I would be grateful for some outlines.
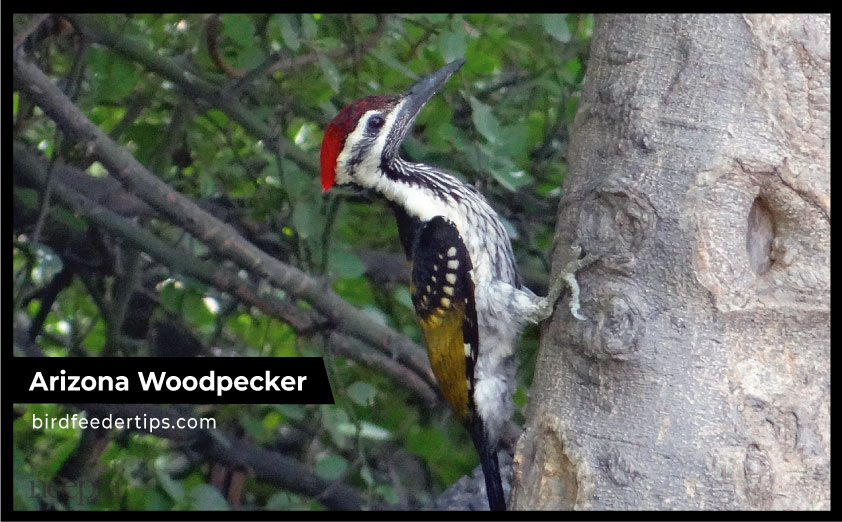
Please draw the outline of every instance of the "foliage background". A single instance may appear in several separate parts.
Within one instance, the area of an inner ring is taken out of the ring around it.
[[[365,94],[402,91],[417,78],[458,57],[465,56],[467,64],[424,109],[403,149],[409,158],[445,167],[479,188],[505,220],[526,283],[539,294],[544,290],[555,211],[565,170],[565,148],[577,101],[593,21],[589,15],[318,15],[106,15],[66,18],[14,15],[16,58],[30,60],[55,81],[91,121],[167,184],[231,226],[269,255],[326,281],[345,300],[364,311],[368,318],[419,342],[394,220],[385,204],[349,191],[320,192],[317,160],[323,129],[342,106]],[[240,268],[193,235],[154,212],[131,211],[110,192],[97,200],[98,182],[109,178],[108,169],[64,132],[27,94],[16,79],[13,97],[15,156],[13,256],[16,354],[82,357],[172,355],[203,356],[326,356],[336,404],[328,406],[270,405],[196,406],[189,414],[217,419],[217,434],[296,459],[324,484],[344,483],[357,507],[423,508],[431,506],[435,496],[478,463],[469,438],[439,399],[422,397],[366,357],[346,357],[333,349],[332,321],[316,319],[317,330],[297,327],[286,314],[272,314],[135,248],[88,217],[45,195],[45,188],[18,174],[17,159],[24,150],[36,156],[63,183],[131,219],[134,225],[155,235],[188,261],[235,271],[263,295],[317,318],[324,310]],[[331,495],[311,495],[285,482],[258,477],[247,467],[215,461],[197,445],[148,434],[86,430],[32,430],[32,417],[80,411],[66,404],[15,405],[14,436],[14,509],[319,509],[338,506]],[[118,493],[89,502],[31,496],[31,483],[68,483],[88,479],[120,485]],[[526,403],[537,342],[537,328],[526,331],[521,348],[517,406]],[[65,166],[79,167],[95,184],[68,181],[56,174]],[[182,83],[162,64],[190,73]],[[217,37],[209,44],[206,30],[217,27]],[[124,51],[131,44],[152,53]]]

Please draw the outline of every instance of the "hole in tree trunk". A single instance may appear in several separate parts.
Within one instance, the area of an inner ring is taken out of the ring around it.
[[[772,246],[775,235],[775,224],[772,212],[767,202],[761,197],[756,197],[753,203],[748,216],[748,221],[746,245],[750,266],[755,273],[759,275],[767,273],[773,263],[772,252]]]

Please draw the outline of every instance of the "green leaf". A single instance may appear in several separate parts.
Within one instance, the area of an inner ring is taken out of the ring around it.
[[[283,170],[283,179],[285,184],[285,188],[288,194],[294,199],[298,199],[305,194],[314,190],[316,178],[305,172],[294,162],[284,158],[281,163]]]
[[[408,287],[403,285],[395,288],[393,292],[393,296],[395,300],[396,300],[408,309],[413,310],[414,306],[412,302],[411,295]]]
[[[129,495],[133,490],[137,490],[143,494],[141,501],[146,503],[138,505],[140,507],[130,509],[150,511],[161,511],[170,510],[172,506],[172,502],[164,495],[156,489],[149,489],[129,488]]]
[[[371,471],[370,467],[365,464],[361,466],[360,472],[360,476],[363,480],[367,486],[371,487],[375,484],[375,480],[372,472]]]
[[[346,391],[350,399],[355,403],[361,406],[371,406],[374,404],[374,400],[377,394],[376,388],[367,382],[357,381],[348,386]]]
[[[315,465],[315,471],[317,475],[326,480],[332,481],[341,477],[343,473],[347,470],[348,466],[347,460],[339,455],[329,454],[325,454],[318,459]]]
[[[418,79],[418,75],[404,65],[400,60],[396,59],[390,50],[383,48],[376,48],[370,51],[370,54],[386,65],[402,73],[407,77],[413,80]]]
[[[298,30],[294,25],[293,16],[297,15],[285,14],[280,16],[280,26],[282,39],[287,47],[293,51],[297,51],[300,47],[301,43],[300,43]]]
[[[277,404],[273,407],[285,417],[297,421],[303,421],[306,417],[306,413],[304,408],[302,405],[292,404]]]
[[[35,477],[30,474],[26,469],[26,465],[23,456],[15,444],[13,454],[13,468],[12,481],[14,489],[13,496],[13,508],[16,510],[38,510],[39,506],[38,499],[32,496],[31,484],[37,484]]]
[[[106,331],[105,324],[101,319],[99,318],[83,340],[83,344],[89,352],[95,355],[100,353],[103,348],[104,348],[105,344]]]
[[[477,131],[491,144],[495,144],[500,140],[501,134],[500,125],[489,106],[481,102],[474,97],[470,97],[469,101],[472,108],[472,120]]]
[[[533,178],[525,171],[515,166],[513,162],[505,155],[495,154],[494,149],[481,144],[478,144],[464,151],[466,158],[476,170],[489,174],[506,189],[514,192],[520,188],[533,183]]]
[[[334,93],[338,93],[341,85],[341,74],[334,63],[326,56],[323,55],[319,57],[318,63],[323,73],[324,78],[332,89]]]
[[[337,277],[342,278],[356,278],[362,276],[366,270],[365,266],[358,256],[347,250],[334,249],[329,253],[328,268],[328,272]]]
[[[238,54],[236,62],[238,69],[253,69],[262,63],[266,56],[261,48],[254,46],[245,48],[241,53]]]
[[[582,63],[580,57],[575,57],[568,60],[564,63],[564,68],[569,71],[575,80],[581,72],[582,68]]]
[[[185,496],[185,492],[181,482],[173,479],[166,470],[167,461],[167,457],[161,456],[156,459],[154,467],[157,478],[159,483],[164,490],[171,498],[177,502],[184,500]]]
[[[448,20],[449,15],[445,13],[424,13],[422,14],[413,15],[413,16],[430,23],[434,25],[439,24]]]
[[[446,31],[439,36],[438,41],[438,47],[445,62],[448,63],[459,58],[464,58],[467,47],[466,36],[464,31]]]
[[[222,111],[218,109],[211,109],[204,113],[204,117],[210,120],[220,127],[224,128],[228,124],[229,120],[227,114]]]
[[[303,204],[299,203],[294,209],[292,219],[293,225],[297,233],[303,238],[315,238],[320,237],[325,228],[325,220],[321,213],[315,211],[311,205]]]
[[[87,228],[87,222],[82,218],[77,216],[66,209],[59,207],[51,209],[52,217],[58,222],[72,229],[79,231],[85,231]]]
[[[517,123],[513,125],[501,126],[501,135],[506,138],[500,141],[495,149],[507,157],[516,159],[520,156],[524,156],[523,159],[529,161],[526,156],[527,150],[526,143],[529,127],[524,123]]]
[[[39,209],[39,194],[33,189],[16,186],[14,186],[14,195],[23,206],[30,209]]]
[[[185,292],[181,310],[185,318],[188,322],[196,327],[210,326],[214,324],[215,316],[208,308],[204,301],[202,296],[189,292]]]
[[[433,461],[438,459],[444,455],[449,445],[446,437],[441,430],[431,429],[420,429],[409,434],[407,444],[407,448],[411,452],[429,461]]]
[[[398,504],[399,500],[397,493],[394,487],[384,484],[382,484],[377,486],[376,490],[379,495],[384,498],[387,503],[393,505]]]
[[[358,426],[350,422],[341,424],[339,426],[339,432],[350,437],[356,437],[357,435],[362,438],[380,441],[392,440],[393,436],[392,432],[385,428],[376,425],[366,421],[361,421]]]
[[[222,32],[235,43],[241,47],[251,47],[254,43],[254,25],[251,20],[247,15],[239,14],[225,14],[221,15],[222,27]]]
[[[494,51],[491,45],[483,38],[473,38],[468,41],[465,55],[466,61],[464,69],[480,76],[491,75],[500,64],[500,53]]]
[[[138,74],[134,63],[127,60],[117,54],[93,46],[88,52],[91,87],[94,96],[103,100],[114,101],[121,99],[132,92],[138,80]]]
[[[340,426],[349,422],[349,417],[348,413],[337,405],[319,405],[319,411],[321,415],[322,424],[331,436],[334,442],[340,447],[346,447],[349,440],[349,435],[340,430]]]
[[[147,500],[145,488],[129,487],[125,494],[125,498],[126,508],[130,510],[142,510],[147,508]],[[172,506],[173,502],[169,496],[165,496],[161,493],[156,490],[154,490],[158,496],[163,496],[165,500],[165,505]]]
[[[581,22],[579,26],[577,34],[581,40],[586,40],[592,37],[594,24],[594,18],[592,12],[591,14],[581,15]]]
[[[161,136],[164,131],[163,125],[144,122],[139,122],[128,128],[124,134],[124,138],[134,143],[136,147],[136,151],[135,155],[139,161],[144,163],[158,151],[160,147]]]
[[[515,192],[524,186],[531,184],[532,180],[531,176],[523,170],[518,170],[502,169],[493,167],[488,169],[489,173],[491,173],[494,179],[510,191]]]
[[[48,246],[42,243],[32,243],[33,246],[37,246],[36,253],[37,263],[33,270],[32,275],[34,281],[39,284],[44,284],[55,276],[62,269],[63,265],[60,257]]]
[[[53,451],[49,466],[49,473],[51,478],[56,476],[62,465],[76,449],[79,444],[78,430],[69,429],[64,438],[57,444]]]
[[[372,320],[380,324],[385,325],[389,325],[389,319],[387,315],[379,308],[372,305],[363,305],[362,311]]]
[[[298,146],[304,150],[311,151],[316,151],[320,148],[323,136],[323,131],[320,126],[312,122],[304,122],[298,126],[292,125],[288,127],[292,131],[288,136]],[[330,115],[335,114],[336,110],[331,108]],[[311,175],[308,178],[315,180],[317,178]]]
[[[99,105],[92,107],[88,114],[92,122],[101,127],[103,131],[111,131],[121,119],[125,116],[126,110],[124,106],[115,107]]]
[[[170,281],[161,288],[160,293],[160,299],[162,307],[166,310],[173,313],[177,313],[181,306],[181,302],[183,293],[183,289],[174,281]]]
[[[314,17],[310,14],[302,14],[300,19],[301,21],[301,32],[303,37],[307,40],[311,40],[315,38],[318,32],[318,26],[315,21]]]
[[[265,507],[266,511],[287,511],[291,509],[296,509],[297,505],[293,500],[292,495],[286,492],[277,492],[270,497],[266,502]],[[302,509],[299,506],[298,509]]]
[[[211,485],[202,483],[195,486],[190,492],[190,496],[193,501],[194,509],[209,511],[229,511],[230,507],[225,499],[219,491]]]
[[[282,416],[279,412],[275,411],[271,411],[263,418],[262,425],[265,430],[271,430],[279,426],[282,421]]]
[[[263,421],[251,415],[248,415],[241,418],[239,422],[242,427],[249,436],[258,439],[263,437],[264,430],[262,422]]]
[[[542,14],[541,17],[544,30],[546,33],[562,43],[569,43],[571,36],[567,23],[567,14],[552,13],[554,14]]]

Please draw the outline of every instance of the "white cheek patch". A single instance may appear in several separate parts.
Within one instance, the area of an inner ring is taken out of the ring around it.
[[[353,166],[353,175],[351,175],[351,166],[349,162],[354,158],[356,145],[363,142],[366,138],[365,133],[368,120],[373,114],[380,114],[381,110],[369,110],[360,117],[354,130],[347,136],[344,147],[337,159],[336,182],[342,184],[353,182],[363,187],[370,188],[377,184],[382,175],[380,171],[380,161],[391,129],[394,125],[402,106],[406,102],[400,102],[386,117],[385,122],[375,140],[363,157],[361,161]]]

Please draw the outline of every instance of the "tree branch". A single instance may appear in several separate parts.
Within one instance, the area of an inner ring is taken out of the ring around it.
[[[107,313],[104,318],[106,319],[106,344],[102,356],[115,356],[118,352],[118,343],[128,306],[129,300],[139,280],[142,269],[142,258],[141,253],[138,249],[130,247],[124,247],[121,252],[126,260],[124,272],[117,280]]]
[[[151,435],[181,443],[188,443],[192,449],[209,459],[233,467],[245,467],[252,471],[255,477],[293,492],[316,498],[327,507],[337,510],[361,510],[365,504],[357,491],[346,484],[336,481],[327,481],[314,474],[309,467],[297,460],[250,444],[241,440],[228,438],[218,432],[197,428],[143,430],[135,425],[128,430]],[[145,404],[101,404],[73,404],[73,406],[97,415],[112,415],[124,418],[132,417],[170,419],[170,425],[175,425],[175,419],[196,414],[192,411],[178,411],[177,407]],[[29,329],[21,323],[15,329],[20,335],[15,334],[14,342],[22,352],[33,357],[44,357],[43,351],[24,333]],[[385,506],[374,505],[375,510]]]
[[[88,15],[64,15],[74,26],[79,31],[95,42],[108,47],[120,54],[140,63],[150,70],[169,80],[181,88],[188,96],[201,99],[225,112],[246,129],[250,134],[264,141],[269,148],[277,152],[281,150],[302,167],[312,172],[318,172],[318,164],[314,156],[309,155],[282,135],[274,132],[272,128],[246,108],[236,97],[227,95],[218,87],[171,60],[166,58],[147,48],[143,43],[134,41],[112,32]]]
[[[255,306],[268,315],[286,322],[300,335],[311,335],[321,331],[323,335],[316,336],[316,340],[322,340],[325,348],[330,351],[381,371],[429,404],[442,404],[437,388],[412,369],[405,366],[388,355],[359,346],[352,340],[336,332],[325,333],[321,328],[322,324],[313,314],[299,309],[291,304],[268,295],[262,295],[254,285],[240,278],[234,273],[210,262],[197,259],[186,252],[168,245],[153,234],[95,202],[83,196],[57,179],[54,184],[55,197],[76,212],[86,216],[94,223],[123,238],[134,247],[144,251],[173,271],[200,280],[236,297],[245,303]],[[28,151],[22,144],[15,142],[13,146],[14,174],[22,176],[37,187],[46,182],[46,171],[34,154]]]
[[[227,437],[218,432],[198,428],[186,429],[160,429],[151,431],[152,435],[177,442],[190,444],[190,448],[212,461],[232,467],[243,467],[251,471],[255,478],[268,482],[287,490],[313,498],[318,497],[320,502],[333,510],[361,510],[366,503],[355,489],[343,483],[338,483],[321,479],[307,466],[296,459],[252,445],[242,440]],[[169,418],[172,425],[186,414],[171,406],[140,404],[76,404],[75,406],[96,415],[112,415],[126,418],[130,417]],[[131,428],[137,432],[147,434],[146,430]]]
[[[40,302],[39,309],[32,321],[28,332],[29,338],[33,340],[36,339],[59,293],[72,283],[75,271],[71,266],[65,264],[61,271],[53,277],[51,281],[43,288],[43,292],[39,293]]]
[[[14,36],[14,48],[15,50],[33,33],[39,28],[44,21],[48,19],[51,15],[50,13],[35,14],[19,33]]]
[[[198,207],[191,199],[175,191],[145,168],[129,153],[113,141],[83,115],[46,76],[38,67],[18,56],[14,61],[14,81],[70,136],[83,143],[91,154],[95,155],[125,187],[174,223],[191,233],[219,254],[230,259],[241,267],[261,275],[290,294],[306,300],[341,330],[400,360],[434,386],[435,380],[426,359],[426,354],[416,343],[385,325],[372,321],[369,316],[343,300],[324,283],[308,275],[299,269],[274,259],[245,239],[234,229]]]
[[[289,68],[294,68],[318,62],[320,58],[319,53],[315,52],[292,58],[286,55],[271,56],[262,64],[250,71],[236,69],[226,62],[219,49],[219,26],[222,18],[217,14],[208,19],[205,32],[206,42],[211,58],[215,65],[229,75],[236,78],[243,78],[248,80],[235,84],[234,92],[241,91],[245,84],[249,83],[258,75],[270,75],[277,71]],[[385,14],[376,14],[377,24],[373,32],[361,45],[360,53],[364,54],[376,44],[385,32]],[[354,47],[339,47],[326,52],[325,55],[332,59],[348,57],[355,53]]]

